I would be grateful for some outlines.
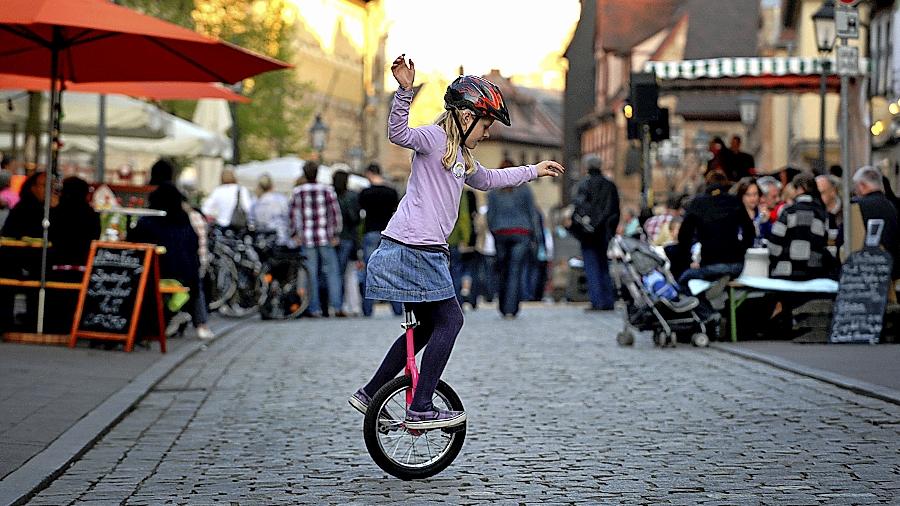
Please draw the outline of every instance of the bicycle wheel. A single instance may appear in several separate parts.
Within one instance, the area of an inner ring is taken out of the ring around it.
[[[243,265],[240,265],[237,270],[237,288],[232,298],[219,308],[219,312],[225,316],[234,317],[243,317],[251,314],[257,311],[264,296],[265,282],[262,278],[260,272],[254,269],[250,269]]]
[[[211,287],[210,300],[208,306],[211,311],[219,310],[228,301],[234,296],[237,289],[237,279],[238,275],[235,265],[231,260],[216,256],[210,264],[210,275],[212,279]]]
[[[289,306],[293,318],[302,314],[308,307],[310,302],[311,288],[311,280],[307,268],[303,265],[298,265],[294,279],[287,290],[289,297]]]
[[[407,429],[404,424],[406,409],[405,398],[412,381],[407,375],[391,380],[377,392],[370,404],[365,417],[363,429],[367,450],[377,465],[387,473],[404,480],[428,478],[442,471],[452,463],[459,454],[465,438],[466,424],[455,427],[420,431]],[[462,402],[449,385],[440,380],[432,400],[436,408],[463,411]]]

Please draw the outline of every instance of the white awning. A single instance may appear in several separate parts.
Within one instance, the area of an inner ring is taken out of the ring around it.
[[[120,95],[107,95],[106,132],[109,136],[152,138],[162,138],[171,133],[173,116],[153,105],[136,99]],[[66,134],[95,135],[98,127],[99,111],[99,95],[92,94],[64,92],[62,96],[62,104],[61,133]],[[0,91],[0,100],[6,102],[0,110],[0,132],[10,132],[12,123],[19,124],[19,131],[23,131],[28,117],[29,103],[28,93],[20,91]],[[45,92],[40,117],[42,131],[46,131],[46,120],[48,116],[49,98]]]
[[[670,61],[648,61],[644,68],[644,72],[654,72],[659,80],[737,78],[745,77],[782,76],[797,76],[820,75],[822,71],[822,60],[818,58],[806,57],[726,57],[722,58]],[[868,59],[860,58],[860,73],[865,73],[868,66]],[[830,58],[831,69],[835,68],[834,58]]]

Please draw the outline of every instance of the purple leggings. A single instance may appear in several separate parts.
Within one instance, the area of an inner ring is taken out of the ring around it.
[[[449,359],[455,340],[463,325],[463,313],[455,297],[436,302],[405,303],[406,307],[411,309],[420,324],[414,329],[414,343],[416,353],[426,347],[422,357],[417,387],[410,409],[416,411],[428,411],[434,409],[431,400],[440,377]],[[404,332],[392,345],[372,379],[363,389],[371,398],[382,386],[395,377],[404,369],[406,362],[406,337]]]

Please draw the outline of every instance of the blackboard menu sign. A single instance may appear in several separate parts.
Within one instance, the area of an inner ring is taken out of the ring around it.
[[[829,340],[833,343],[878,343],[881,334],[887,301],[887,293],[891,283],[892,259],[890,254],[876,247],[867,247],[852,254],[842,268],[838,292],[835,302]]]
[[[74,347],[78,338],[117,340],[125,342],[125,351],[132,351],[139,320],[150,319],[156,320],[154,327],[159,329],[159,334],[155,337],[160,341],[161,351],[165,352],[165,340],[162,322],[162,305],[159,289],[158,261],[154,245],[120,242],[106,242],[94,241],[91,247],[69,344]]]

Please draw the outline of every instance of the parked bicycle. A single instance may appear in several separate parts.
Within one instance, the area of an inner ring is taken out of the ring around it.
[[[253,237],[249,234],[239,234],[232,230],[213,227],[211,232],[210,243],[210,273],[213,284],[209,306],[225,316],[234,317],[246,316],[258,310],[263,298],[265,288],[262,276],[263,265],[253,245]]]
[[[262,278],[264,283],[263,296],[259,309],[262,319],[291,319],[299,317],[308,307],[310,299],[310,277],[306,267],[305,260],[299,248],[293,248],[277,244],[276,233],[257,233],[255,244],[263,265]]]

